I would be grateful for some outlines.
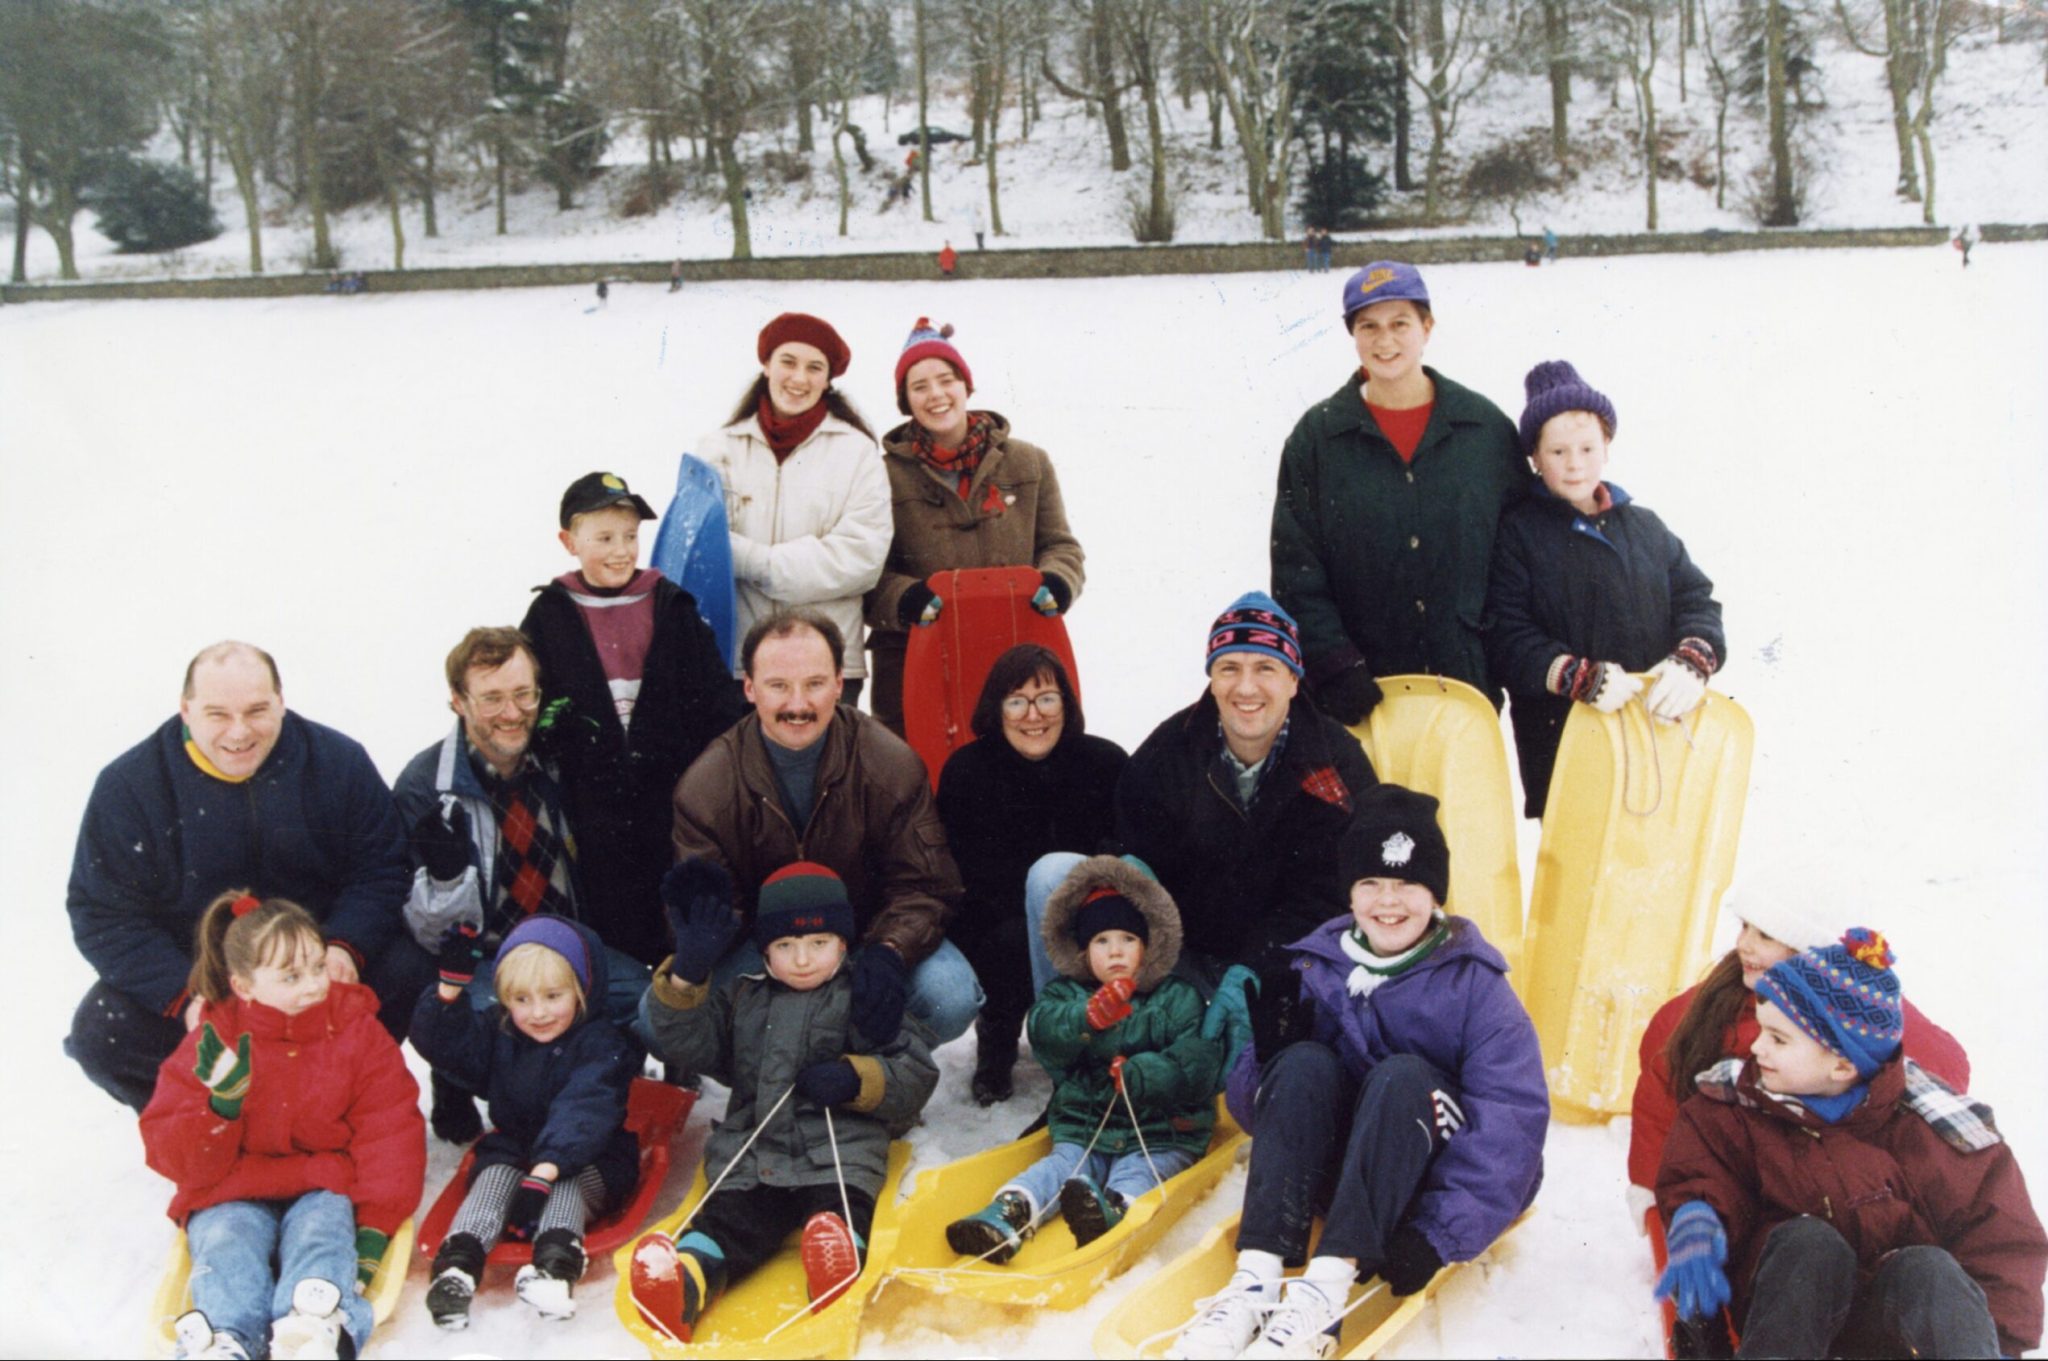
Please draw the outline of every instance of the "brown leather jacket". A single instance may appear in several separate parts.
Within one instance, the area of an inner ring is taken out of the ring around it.
[[[673,840],[677,856],[712,856],[731,872],[747,914],[765,877],[793,861],[809,860],[829,867],[845,881],[863,942],[887,943],[913,967],[930,955],[944,939],[944,922],[960,901],[962,884],[946,843],[925,768],[915,752],[871,718],[841,704],[824,734],[811,817],[801,838],[781,803],[757,715],[750,713],[710,745],[686,771],[675,789]]]

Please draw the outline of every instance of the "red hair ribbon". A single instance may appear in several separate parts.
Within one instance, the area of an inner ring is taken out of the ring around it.
[[[245,893],[238,896],[231,905],[231,910],[234,916],[239,918],[262,906],[261,900],[251,894]]]

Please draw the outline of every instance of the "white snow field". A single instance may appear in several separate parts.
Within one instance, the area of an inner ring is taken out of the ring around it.
[[[167,1185],[143,1167],[133,1119],[87,1083],[58,1048],[89,977],[61,911],[77,822],[96,772],[169,713],[189,654],[226,635],[273,649],[291,705],[364,741],[388,778],[447,725],[440,659],[466,627],[518,620],[530,588],[568,565],[553,536],[559,490],[583,471],[609,467],[664,505],[680,453],[721,420],[750,376],[756,328],[784,308],[833,318],[855,350],[847,390],[877,425],[894,422],[888,371],[918,314],[953,320],[986,404],[1053,453],[1089,564],[1089,585],[1070,618],[1093,730],[1131,746],[1201,687],[1201,637],[1217,609],[1267,578],[1267,525],[1277,452],[1293,421],[1356,363],[1337,322],[1340,273],[1051,282],[620,287],[597,314],[577,290],[219,302],[46,303],[0,310],[0,574],[6,579],[0,689],[12,749],[0,788],[2,941],[22,992],[5,1028],[0,1353],[110,1356],[135,1352],[170,1232]],[[1758,740],[1741,862],[1803,861],[1807,888],[1893,936],[1907,993],[1960,1037],[2026,1168],[2048,1189],[2047,898],[2048,755],[2039,690],[2048,668],[2048,555],[2040,528],[2048,491],[2048,245],[1982,247],[1967,273],[1948,248],[1434,268],[1434,365],[1519,414],[1521,376],[1534,361],[1566,356],[1615,400],[1621,418],[1611,475],[1675,526],[1718,585],[1733,653],[1720,683],[1755,715]],[[1623,1210],[1625,1121],[1553,1131],[1538,1213],[1484,1268],[1464,1272],[1400,1344],[1399,1355],[1660,1355],[1647,1252]],[[884,1289],[862,1340],[862,1355],[1074,1355],[1138,1278],[1234,1207],[1239,1172],[1139,1268],[1076,1314],[1003,1312]],[[439,1336],[425,1316],[421,1268],[372,1355],[636,1356],[611,1311],[612,1267],[601,1259],[579,1291],[584,1314],[569,1325],[539,1325],[494,1276],[467,1335]],[[944,1050],[945,1078],[914,1142],[925,1167],[1015,1133],[1045,1093],[1042,1074],[992,1114],[966,1097],[972,1039]],[[706,1125],[699,1114],[660,1208],[676,1204]],[[435,1144],[427,1190],[438,1191],[455,1155]]]

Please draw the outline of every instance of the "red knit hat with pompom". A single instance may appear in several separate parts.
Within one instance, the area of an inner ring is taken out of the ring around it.
[[[910,415],[906,387],[909,370],[921,360],[938,357],[950,364],[965,385],[969,396],[973,393],[974,383],[970,369],[958,351],[950,342],[955,330],[949,323],[935,328],[928,317],[920,317],[910,333],[895,367],[895,383],[898,409],[904,415]]]

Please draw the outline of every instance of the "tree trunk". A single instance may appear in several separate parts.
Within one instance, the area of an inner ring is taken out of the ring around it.
[[[1919,148],[1921,161],[1924,168],[1922,221],[1926,225],[1936,225],[1936,169],[1933,146],[1928,126],[1930,120],[1925,115],[1931,111],[1931,100],[1929,105],[1924,105],[1922,116],[1916,117],[1913,130]]]
[[[841,140],[848,124],[849,106],[847,98],[842,95],[839,113],[831,138],[834,171],[839,205],[838,236],[844,239],[849,233],[850,189],[848,173]]]
[[[1164,139],[1159,87],[1157,77],[1148,73],[1142,77],[1141,89],[1145,106],[1150,164],[1147,215],[1150,239],[1155,242],[1171,241],[1174,229],[1167,191],[1166,149]]]
[[[406,240],[402,224],[401,201],[396,177],[387,180],[386,196],[394,249],[393,270],[402,271],[405,267],[404,261]]]
[[[790,66],[794,96],[797,141],[796,152],[807,155],[815,151],[810,92],[815,77],[814,60],[811,54],[815,35],[807,25],[793,25],[790,46]]]
[[[1542,8],[1551,109],[1551,139],[1553,156],[1561,173],[1567,172],[1569,159],[1568,110],[1570,91],[1569,31],[1565,0],[1544,0]]]
[[[1785,23],[1783,0],[1765,0],[1765,44],[1766,90],[1772,179],[1764,226],[1788,226],[1796,224],[1799,216],[1795,199],[1789,117],[1786,100]]]
[[[918,88],[918,168],[921,186],[923,221],[934,222],[930,186],[930,158],[928,99],[929,94],[928,71],[928,50],[925,0],[916,0],[914,11]]]
[[[1424,221],[1433,225],[1437,219],[1441,173],[1444,161],[1444,150],[1447,139],[1445,118],[1441,105],[1432,97],[1428,109],[1432,131],[1431,142],[1425,170]]]
[[[733,260],[745,260],[752,258],[743,164],[736,152],[736,134],[722,132],[715,138],[715,150],[724,181],[733,234]]]
[[[262,223],[255,157],[247,142],[247,128],[237,127],[231,135],[227,149],[228,158],[235,177],[238,193],[243,205],[248,236],[250,273],[259,275],[264,272],[262,245]]]
[[[508,180],[505,142],[501,132],[495,141],[495,196],[496,210],[495,231],[498,236],[508,235],[507,214]]]
[[[73,282],[80,277],[76,268],[73,223],[78,209],[77,194],[66,176],[60,175],[53,178],[50,202],[40,216],[41,222],[57,249],[60,263],[60,279]]]
[[[1131,166],[1127,132],[1123,117],[1114,64],[1112,10],[1115,0],[1093,0],[1091,19],[1090,42],[1096,89],[1102,93],[1099,102],[1111,156],[1111,167],[1114,172],[1127,171]]]
[[[27,282],[26,267],[26,252],[28,236],[31,228],[32,215],[27,187],[22,182],[26,177],[25,167],[17,170],[17,181],[14,192],[15,204],[15,227],[12,260],[11,281],[18,284]]]
[[[1643,107],[1643,149],[1646,186],[1646,231],[1655,232],[1659,229],[1657,191],[1659,149],[1656,111],[1652,86],[1655,65],[1656,45],[1653,37],[1650,46],[1650,62],[1641,73],[1639,83]]]
[[[431,131],[424,139],[422,168],[421,197],[424,235],[429,239],[438,238],[437,203],[437,168],[436,137]]]
[[[1904,8],[1909,0],[1884,0],[1883,9],[1886,40],[1885,70],[1887,89],[1891,99],[1899,168],[1896,190],[1898,196],[1909,201],[1920,200],[1921,192],[1915,156],[1915,144],[1910,105],[1913,86],[1910,22]]]

